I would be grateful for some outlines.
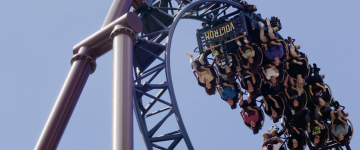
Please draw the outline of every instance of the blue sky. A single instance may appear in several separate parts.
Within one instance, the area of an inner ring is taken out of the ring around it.
[[[70,60],[72,56],[72,47],[85,38],[100,29],[112,1],[108,0],[65,0],[61,1],[45,0],[19,1],[4,0],[0,2],[0,40],[2,57],[0,61],[1,66],[0,81],[0,150],[22,150],[33,149],[38,139],[70,68]],[[334,1],[323,1],[256,0],[247,2],[256,5],[263,18],[277,16],[281,21],[283,28],[279,33],[284,37],[290,36],[296,39],[295,44],[301,44],[301,51],[308,55],[310,63],[316,62],[321,69],[320,73],[326,75],[325,82],[330,85],[335,99],[346,106],[346,112],[350,113],[349,119],[353,122],[355,130],[359,128],[360,120],[357,116],[359,81],[356,76],[360,73],[358,69],[359,47],[360,32],[357,27],[360,23],[358,6],[360,2],[354,0]],[[172,76],[177,99],[181,114],[191,140],[195,148],[199,150],[207,150],[260,149],[263,140],[261,135],[255,135],[244,125],[239,113],[240,109],[230,110],[229,106],[221,100],[219,95],[207,96],[203,89],[197,85],[192,73],[188,58],[184,53],[193,51],[196,46],[195,30],[200,28],[201,22],[193,20],[182,20],[178,25],[173,39],[171,55]],[[97,60],[97,70],[90,76],[59,145],[58,150],[75,150],[84,149],[91,150],[110,149],[111,137],[111,96],[112,74],[112,50]],[[134,119],[134,144],[135,150],[141,150],[145,149],[135,118]],[[176,121],[173,116],[157,134],[161,134],[174,130]],[[359,138],[355,135],[350,146],[354,149],[360,147]],[[267,117],[264,128],[260,132],[264,132],[274,123]],[[165,73],[162,73],[154,82],[165,82]],[[186,149],[183,140],[176,149]],[[147,123],[151,126],[155,123],[155,118]]]

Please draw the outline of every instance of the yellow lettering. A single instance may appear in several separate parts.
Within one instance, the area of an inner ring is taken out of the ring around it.
[[[222,28],[219,28],[219,36],[222,36],[223,34],[221,31]]]
[[[234,29],[235,29],[235,28],[232,22],[230,22],[230,26],[231,30]]]
[[[213,32],[215,33],[215,37],[218,37],[219,35],[219,33],[217,29]]]
[[[225,25],[221,27],[215,29],[211,29],[213,30],[211,31],[204,32],[205,40],[211,40],[215,38],[221,37],[228,34],[235,29],[235,28],[232,22],[230,22]]]
[[[222,29],[224,32],[222,33],[226,34],[226,30],[224,25],[222,28]]]
[[[208,32],[204,32],[205,38],[205,40],[209,40],[210,39],[209,34]]]
[[[230,31],[230,26],[228,25],[226,25],[226,30],[228,34],[231,30]]]

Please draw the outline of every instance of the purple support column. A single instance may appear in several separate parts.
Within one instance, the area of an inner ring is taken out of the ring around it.
[[[90,74],[95,71],[96,65],[95,61],[96,57],[91,51],[91,50],[85,47],[81,47],[78,54],[74,55],[71,61],[72,65],[69,73],[61,90],[53,108],[40,136],[36,145],[35,150],[55,150],[57,147],[70,118],[85,84]]]
[[[112,103],[112,139],[111,144],[112,150],[133,150],[133,83],[133,48],[136,42],[136,33],[139,33],[142,29],[142,21],[137,17],[132,18],[128,18],[133,20],[129,22],[136,22],[138,23],[130,24],[128,22],[115,26],[111,36],[113,39],[113,80]]]
[[[128,12],[130,8],[132,1],[133,0],[113,0],[113,2],[104,21],[102,27],[102,28],[109,24],[116,19],[121,16]]]

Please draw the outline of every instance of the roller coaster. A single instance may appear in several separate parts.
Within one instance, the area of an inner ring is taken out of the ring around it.
[[[197,1],[183,0],[172,1],[168,0],[135,0],[131,1],[121,0],[114,0],[101,30],[96,32],[73,47],[74,56],[71,60],[72,67],[37,144],[35,149],[56,149],[77,102],[88,76],[96,70],[96,58],[114,49],[113,98],[112,149],[132,150],[132,112],[134,112],[147,150],[159,149],[164,150],[174,150],[180,141],[184,140],[187,148],[191,150],[195,149],[187,132],[178,107],[171,75],[170,58],[172,39],[177,25],[181,19],[191,19],[200,21],[202,26],[195,32],[198,43],[195,53],[208,56],[211,52],[214,57],[213,62],[207,64],[216,78],[216,88],[220,95],[224,92],[226,85],[233,84],[237,89],[237,95],[232,104],[228,99],[220,97],[232,106],[239,103],[242,110],[241,114],[245,123],[252,131],[255,127],[245,121],[252,110],[260,117],[261,130],[266,115],[276,121],[274,116],[267,112],[270,103],[281,104],[280,117],[283,126],[282,130],[273,128],[264,137],[264,143],[271,140],[276,143],[268,143],[263,145],[264,149],[275,149],[273,144],[280,143],[278,149],[286,149],[286,143],[292,143],[296,134],[302,137],[297,147],[290,144],[289,149],[328,149],[340,149],[344,146],[350,150],[349,144],[353,135],[354,130],[350,120],[345,118],[344,107],[334,100],[329,84],[321,83],[317,88],[324,88],[324,93],[329,100],[325,102],[328,107],[324,111],[316,105],[312,97],[317,96],[315,86],[308,85],[318,85],[319,69],[308,64],[307,56],[300,52],[291,37],[285,39],[277,31],[283,29],[280,20],[276,16],[266,20],[258,13],[255,5],[250,5],[246,1],[216,0],[201,0]],[[269,71],[274,67],[266,67],[274,61],[269,52],[271,44],[266,42],[275,39],[271,36],[275,36],[283,52],[278,61],[285,63],[280,70],[279,81],[284,84],[289,91],[270,93],[266,90],[273,87]],[[293,127],[297,124],[290,119],[299,118],[306,114],[314,115],[314,109],[322,115],[327,113],[344,119],[325,119],[320,123],[316,121],[310,120],[308,125]],[[246,66],[247,56],[247,51],[237,51],[242,45],[248,45],[248,40],[252,43],[248,47],[253,50],[256,57],[257,67],[255,77],[250,66]],[[233,73],[234,81],[228,81],[224,84],[221,68],[223,62],[227,67],[231,63],[236,67]],[[342,140],[332,134],[333,125],[339,126],[344,122],[348,123],[348,135]],[[157,133],[166,120],[172,116],[176,118],[178,125],[169,133]],[[298,74],[303,74],[301,78],[310,84],[304,86],[304,91],[298,94],[296,87],[292,88],[292,80],[299,82]],[[163,113],[167,113],[154,127],[148,128],[147,119]],[[325,139],[320,147],[312,138],[316,138],[316,134],[311,134],[323,131]],[[166,79],[161,83],[153,83],[153,80],[165,69]],[[246,82],[248,77],[254,77],[249,82],[254,81],[258,83],[252,91]],[[300,112],[291,104],[297,97],[301,107]],[[151,108],[160,104],[167,107],[154,112],[150,112]],[[172,141],[169,146],[165,147],[156,144],[165,141]],[[144,97],[152,98],[151,102],[145,105],[142,99]],[[292,66],[300,64],[303,73],[297,73],[297,68]],[[170,101],[162,99],[167,90]],[[160,91],[155,95],[148,93],[155,89]],[[266,36],[267,40],[261,37],[263,32],[267,32]],[[200,79],[199,74],[194,70],[195,78]],[[128,12],[130,5],[134,8],[134,12]],[[286,142],[280,142],[276,139],[282,139]],[[338,110],[336,114],[331,110]],[[289,80],[290,87],[286,86]],[[244,101],[249,107],[243,105]],[[255,103],[260,103],[259,108]],[[247,94],[248,100],[244,100]],[[268,45],[269,51],[265,50]],[[335,109],[326,110],[331,107]],[[160,55],[164,53],[164,58]],[[224,60],[219,62],[219,58]]]

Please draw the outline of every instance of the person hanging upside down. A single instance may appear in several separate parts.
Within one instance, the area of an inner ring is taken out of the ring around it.
[[[348,113],[344,114],[343,110],[339,107],[337,110],[335,109],[331,111],[331,132],[334,138],[338,141],[339,141],[341,146],[347,145],[346,144],[349,138],[350,134],[349,126],[347,122],[346,118],[348,115]],[[335,128],[334,126],[335,124]],[[336,111],[338,112],[335,112]]]
[[[293,126],[289,127],[287,127],[286,130],[287,136],[289,137],[287,145],[289,149],[294,150],[303,150],[306,143],[305,139],[306,135],[304,135],[304,133],[300,129]]]
[[[289,90],[289,95],[287,92],[286,95],[288,95],[287,102],[288,105],[294,115],[298,116],[302,114],[302,111],[305,104],[305,94],[303,94],[299,96],[298,97],[298,92],[294,90]]]
[[[259,111],[259,107],[255,106],[248,106],[248,107],[241,110],[240,112],[243,117],[245,125],[252,129],[253,130],[253,134],[257,134],[261,128],[261,124],[262,118],[260,118]]]
[[[216,56],[215,55],[214,61],[219,72],[223,78],[228,80],[230,84],[235,82],[235,79],[236,73],[238,69],[237,62],[235,58],[233,58],[233,56],[229,54],[226,56],[228,60],[228,62],[226,62],[224,54],[220,54]]]
[[[283,142],[280,138],[272,136],[273,135],[268,134],[268,132],[264,132],[266,133],[263,133],[264,141],[262,145],[262,149],[265,150],[278,150],[280,149]]]
[[[284,107],[285,107],[282,100],[280,96],[277,95],[273,97],[272,95],[268,95],[263,97],[262,102],[264,102],[265,106],[265,110],[264,110],[267,115],[272,119],[274,123],[277,123],[283,114]]]
[[[271,93],[276,94],[280,92],[281,92],[282,88],[283,88],[281,84],[282,84],[282,81],[284,74],[273,65],[272,64],[268,64],[266,65],[261,67],[261,70],[264,77],[265,77],[264,80],[266,84],[269,84],[268,89],[272,91]]]
[[[219,93],[220,94],[222,99],[228,103],[230,105],[231,109],[236,109],[237,105],[237,104],[239,93],[240,92],[237,83],[231,84],[229,84],[225,82],[218,85]]]
[[[264,24],[260,21],[258,23],[260,27],[260,40],[264,43],[263,46],[266,53],[269,59],[273,62],[275,66],[279,66],[282,62],[281,60],[284,55],[284,51],[282,43],[281,43],[275,35],[273,30],[277,31],[277,28],[272,28],[270,22],[268,18],[265,19],[268,30],[268,34],[265,34],[264,28]]]
[[[246,90],[250,95],[250,96],[252,99],[256,99],[258,95],[258,91],[261,87],[261,80],[259,74],[255,75],[251,72],[248,70],[242,70],[240,75],[241,81],[240,83],[242,88]]]
[[[323,122],[317,110],[315,111],[308,112],[307,116],[305,117],[307,124],[307,130],[309,137],[310,141],[318,148],[321,148],[324,144],[327,137],[327,131],[326,127]]]
[[[258,71],[259,63],[261,59],[258,53],[258,49],[253,47],[253,45],[248,36],[244,36],[241,40],[237,39],[235,40],[239,47],[238,48],[238,52],[240,59],[243,69],[247,69],[251,71],[254,74],[258,74]],[[236,35],[234,35],[234,38],[236,38]],[[244,34],[246,34],[245,32]]]
[[[209,65],[209,64],[206,59],[206,57],[209,53],[208,51],[206,54],[206,52],[197,57],[194,61],[193,56],[193,55],[187,52],[186,54],[190,57],[190,62],[191,66],[195,68],[194,71],[196,72],[197,76],[197,80],[199,85],[205,88],[205,92],[209,95],[214,95],[216,90],[216,80],[217,76],[215,71],[212,65]]]

